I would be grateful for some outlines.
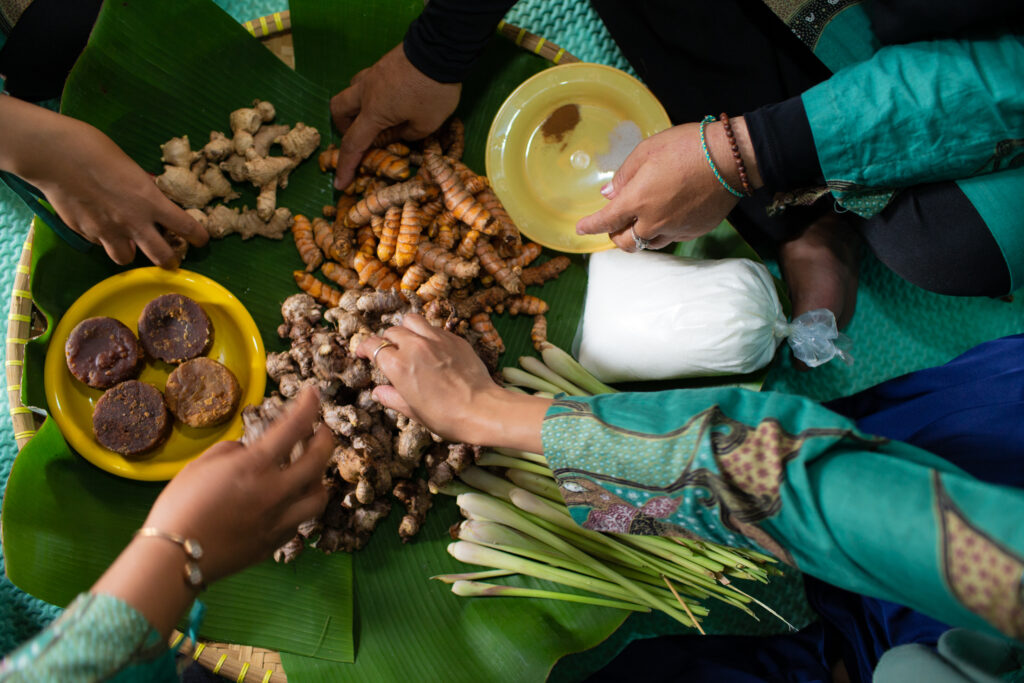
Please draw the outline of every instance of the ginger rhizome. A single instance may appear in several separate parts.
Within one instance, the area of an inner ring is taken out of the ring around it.
[[[244,443],[256,438],[283,409],[285,399],[292,398],[307,385],[318,389],[321,399],[321,420],[335,434],[336,446],[323,479],[330,490],[330,500],[323,515],[300,526],[296,536],[275,552],[275,560],[286,562],[295,558],[308,542],[324,552],[353,551],[362,548],[395,499],[406,509],[397,533],[406,542],[417,534],[431,505],[432,492],[447,484],[462,470],[474,463],[480,449],[470,445],[447,443],[419,423],[380,405],[372,397],[373,388],[388,381],[370,362],[355,355],[355,348],[371,334],[379,335],[411,311],[423,313],[432,324],[453,328],[479,349],[479,337],[470,327],[451,323],[452,308],[436,305],[428,311],[416,296],[406,297],[397,290],[350,289],[335,299],[326,310],[309,294],[295,294],[284,300],[279,335],[290,343],[288,351],[267,354],[266,370],[279,389],[259,405],[243,409]],[[296,278],[313,279],[309,273],[296,270]]]
[[[244,239],[257,235],[279,240],[290,227],[291,212],[277,205],[277,190],[287,187],[289,173],[304,160],[312,155],[320,145],[320,134],[316,129],[299,122],[292,126],[271,123],[277,114],[272,103],[256,100],[252,106],[232,111],[228,118],[232,133],[231,138],[219,131],[211,131],[209,142],[197,151],[193,151],[187,135],[171,139],[161,147],[164,172],[155,179],[158,188],[173,201],[186,209],[215,239],[237,232]],[[248,207],[229,208],[223,204],[208,206],[215,200],[229,202],[240,197],[231,182],[252,185],[258,192],[255,211]],[[280,147],[281,155],[270,154],[275,146]]]

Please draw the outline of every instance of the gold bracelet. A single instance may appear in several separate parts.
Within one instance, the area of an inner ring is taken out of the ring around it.
[[[152,527],[144,527],[135,532],[134,537],[152,537],[165,539],[180,546],[184,551],[188,559],[185,564],[184,571],[184,577],[186,584],[193,588],[205,590],[206,586],[202,572],[197,563],[203,556],[203,549],[197,540],[183,537],[177,534]]]

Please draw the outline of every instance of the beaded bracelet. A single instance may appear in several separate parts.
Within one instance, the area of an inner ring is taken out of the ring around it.
[[[718,119],[723,123],[723,129],[729,142],[731,151],[735,162],[742,187],[743,194],[747,196],[753,196],[753,191],[748,180],[747,172],[734,135],[731,123],[727,114],[723,112]]]
[[[742,198],[744,195],[733,188],[725,181],[712,159],[707,146],[705,133],[705,129],[708,123],[715,122],[716,118],[712,115],[708,115],[700,122],[700,137],[702,149],[706,160],[715,176],[721,185],[734,196]]]

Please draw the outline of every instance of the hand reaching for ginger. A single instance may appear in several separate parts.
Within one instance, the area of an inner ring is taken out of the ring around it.
[[[335,188],[342,189],[349,185],[364,154],[378,134],[393,127],[403,139],[420,139],[437,130],[457,106],[461,91],[461,83],[442,83],[429,78],[410,63],[405,54],[401,43],[370,67],[359,72],[352,79],[350,86],[333,97],[331,101],[331,112],[336,127],[343,133],[335,178]]]
[[[695,239],[714,229],[737,203],[737,198],[724,189],[715,177],[705,157],[700,143],[699,124],[693,123],[673,127],[641,142],[628,157],[602,192],[610,201],[604,208],[577,221],[578,234],[609,233],[612,240],[619,248],[629,252],[636,251],[633,236],[649,240],[649,248],[659,249],[673,242]],[[721,173],[733,187],[739,187],[738,176],[721,124],[714,123],[707,126],[706,133],[709,150]],[[756,187],[762,184],[743,118],[739,117],[731,121],[752,184]]]
[[[483,363],[466,340],[445,330],[433,327],[422,316],[407,313],[401,325],[386,329],[384,337],[370,336],[357,347],[356,355],[373,360],[392,384],[375,387],[373,395],[377,401],[414,419],[448,440],[490,446],[501,446],[541,453],[540,424],[551,401],[511,392],[494,383]],[[385,340],[391,344],[377,350]]]
[[[0,97],[0,126],[5,133],[0,145],[0,168],[10,171],[38,188],[68,226],[91,242],[101,245],[116,264],[125,265],[133,261],[137,247],[155,264],[167,268],[177,267],[177,257],[159,232],[160,226],[198,246],[204,245],[209,238],[204,229],[158,190],[152,178],[103,133],[91,125],[11,97]]]

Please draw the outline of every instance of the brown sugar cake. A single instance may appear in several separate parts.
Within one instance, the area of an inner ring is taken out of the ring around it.
[[[65,350],[67,366],[74,377],[93,388],[106,389],[126,380],[137,377],[142,368],[144,357],[143,349],[133,332],[118,320],[108,317],[94,317],[83,320],[74,327],[65,343]]]
[[[140,455],[155,448],[166,440],[171,430],[172,422],[161,392],[150,384],[135,380],[127,380],[106,391],[96,404],[93,414],[93,428],[96,439],[105,448],[127,456]]]
[[[173,293],[159,296],[148,303],[140,315],[138,328],[140,340],[145,350],[151,357],[169,363],[176,364],[203,355],[209,348],[212,341],[213,329],[209,317],[198,303],[190,298],[180,294]]]
[[[239,383],[231,371],[220,363],[209,358],[201,357],[183,363],[169,375],[165,388],[166,400],[170,410],[180,421],[192,427],[208,427],[220,424],[229,419],[237,409],[241,393]]]

